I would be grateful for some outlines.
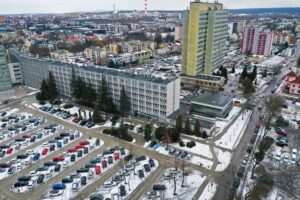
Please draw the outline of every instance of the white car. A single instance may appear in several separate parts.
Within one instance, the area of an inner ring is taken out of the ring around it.
[[[284,155],[283,160],[284,162],[288,163],[289,161],[289,156],[288,155]]]
[[[50,143],[46,142],[42,144],[42,147],[48,147],[50,145],[48,144]]]
[[[29,182],[28,180],[28,185],[27,186],[28,190],[32,190],[34,188],[35,184],[36,183],[32,180],[30,180]]]
[[[47,179],[48,178],[52,177],[53,173],[53,170],[48,170],[46,174]]]
[[[103,188],[110,188],[116,186],[116,183],[112,181],[108,181],[110,182],[106,182],[103,184]]]
[[[275,155],[275,159],[278,161],[282,160],[281,159],[281,152],[277,152]]]
[[[34,150],[28,150],[25,152],[29,155],[33,155],[34,154]]]
[[[64,190],[51,190],[50,192],[49,190],[49,195],[50,197],[54,197],[61,196]]]

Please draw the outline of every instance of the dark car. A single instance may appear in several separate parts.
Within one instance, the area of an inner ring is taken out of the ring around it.
[[[21,155],[17,155],[17,159],[25,159],[29,156],[26,154],[19,154]]]
[[[134,155],[130,154],[126,156],[125,156],[124,160],[127,161],[131,160],[133,157],[133,156]]]
[[[138,162],[145,160],[146,160],[146,156],[140,155],[142,156],[136,157],[135,161],[136,160]]]
[[[82,120],[80,123],[81,126],[85,126],[88,122],[88,120]]]
[[[54,171],[56,172],[60,172],[61,166],[62,165],[58,164],[56,165],[55,166]]]
[[[82,176],[84,177],[81,177],[81,185],[86,185],[87,181],[87,177],[86,176]]]
[[[89,151],[88,147],[84,147],[84,154],[88,154],[89,152]]]
[[[95,168],[96,166],[96,164],[89,163],[85,165],[85,168]]]
[[[138,170],[138,174],[140,179],[144,178],[145,177],[144,172],[143,170]]]
[[[101,159],[100,158],[96,158],[91,160],[90,159],[90,163],[94,164],[101,163]]]
[[[72,183],[73,181],[73,179],[71,178],[65,177],[67,178],[63,178],[61,182],[65,184],[66,183]]]
[[[41,166],[37,168],[36,171],[46,171],[50,168],[47,166]]]
[[[155,167],[155,163],[153,159],[149,159],[149,164],[151,168],[154,167]]]
[[[38,175],[37,184],[42,184],[45,176],[44,174],[40,174]]]
[[[75,154],[72,154],[70,160],[72,161],[70,162],[75,162],[76,161],[76,157]]]
[[[108,158],[108,163],[111,164],[113,163],[113,158],[114,157],[110,156]]]
[[[232,186],[234,188],[238,188],[240,184],[240,178],[235,178],[233,183]]]
[[[19,182],[24,181],[30,181],[31,180],[31,176],[23,176],[19,178],[18,179]]]
[[[82,150],[79,150],[77,154],[78,159],[79,158],[82,157]]]
[[[77,173],[85,173],[89,172],[89,168],[81,168],[77,170]]]
[[[282,141],[277,141],[276,143],[276,147],[277,146],[281,147],[288,146],[288,143],[284,141],[280,140]]]
[[[164,185],[158,184],[156,184],[152,186],[153,191],[165,191],[166,190],[166,186]]]
[[[14,186],[15,188],[27,186],[29,184],[28,181],[19,181],[15,183]]]
[[[144,168],[146,172],[150,172],[151,170],[150,166],[148,165],[150,164],[144,164]]]
[[[126,189],[124,185],[122,185],[119,187],[120,195],[121,197],[126,196]]]

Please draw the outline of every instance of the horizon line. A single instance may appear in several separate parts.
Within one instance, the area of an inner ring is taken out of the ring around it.
[[[16,13],[4,14],[0,13],[1,16],[18,15],[30,15],[49,14],[63,14],[82,13],[94,13],[109,12],[113,12],[113,10],[100,10],[98,11],[79,11],[61,12],[40,12]],[[228,10],[241,10],[258,9],[286,9],[284,8],[295,9],[300,8],[300,6],[298,7],[286,6],[288,7],[260,7],[242,8],[225,8]],[[168,11],[173,12],[180,11],[184,11],[187,9],[177,9],[171,10],[173,9],[168,10],[162,9],[155,9],[151,10],[148,10],[148,12],[155,12]],[[131,11],[144,12],[144,10],[131,9],[126,9],[122,10],[118,10],[118,12],[127,12]]]

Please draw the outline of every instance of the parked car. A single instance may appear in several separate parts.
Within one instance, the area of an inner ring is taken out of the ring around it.
[[[81,185],[86,185],[87,181],[87,177],[85,176],[84,176],[80,178],[81,182]]]
[[[120,185],[119,188],[119,192],[121,197],[126,196],[126,189],[124,185]]]
[[[138,174],[140,179],[144,178],[145,177],[144,172],[143,170],[138,170]]]
[[[45,175],[44,174],[40,174],[38,175],[37,184],[42,184],[44,180]]]

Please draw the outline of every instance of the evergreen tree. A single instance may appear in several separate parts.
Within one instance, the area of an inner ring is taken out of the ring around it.
[[[257,74],[257,66],[255,65],[252,72],[251,77],[251,79],[253,82],[256,78]]]
[[[145,127],[144,134],[144,138],[146,142],[147,140],[147,143],[150,139],[151,141],[153,128],[151,124],[146,124]]]
[[[58,92],[56,86],[55,79],[52,73],[50,72],[49,71],[48,84],[48,95],[50,102],[52,102],[57,98],[58,94]]]
[[[202,138],[206,139],[207,137],[208,139],[208,135],[206,131],[204,130],[202,134]]]
[[[91,111],[89,111],[89,121],[92,121],[92,118]]]
[[[196,119],[194,127],[194,135],[198,137],[202,136],[201,135],[200,130],[200,120],[198,119]]]
[[[94,123],[96,124],[102,122],[101,116],[99,112],[98,106],[95,106],[92,117],[93,124]]]
[[[187,117],[185,122],[184,133],[189,135],[190,134],[191,134],[190,122],[188,117]]]
[[[243,84],[244,92],[245,95],[250,95],[255,92],[255,89],[253,85],[253,81],[249,78],[247,76],[247,78],[243,80]]]
[[[264,69],[263,74],[262,72],[262,76],[263,78],[267,77],[267,69]]]
[[[240,77],[240,81],[242,81],[248,76],[247,67],[248,66],[245,66],[242,72]]]
[[[235,72],[235,66],[233,66],[231,70],[231,73],[234,74]]]
[[[176,124],[175,128],[176,126],[176,131],[179,133],[183,132],[182,131],[182,116],[180,115],[179,114],[176,118]]]
[[[38,100],[47,100],[49,99],[48,92],[48,85],[46,81],[46,80],[43,79],[42,84],[41,82],[40,95],[40,99]]]
[[[92,107],[93,106],[95,101],[96,101],[96,92],[93,87],[89,79],[88,82],[86,85],[86,92],[84,93],[85,99],[85,105],[88,106]]]
[[[76,79],[77,81],[75,71],[72,67],[71,77],[70,86],[71,96],[76,99],[76,97],[79,95],[76,95],[77,89],[76,91],[77,84]]]
[[[128,97],[125,90],[125,89],[123,85],[120,95],[120,101],[119,110],[122,115],[124,115],[129,112],[130,112],[131,107],[129,98]]]
[[[219,70],[221,72],[221,76],[223,76],[227,81],[228,77],[228,72],[226,68],[221,66]]]
[[[176,128],[170,128],[168,131],[169,136],[171,141],[171,142],[175,143],[173,142],[178,142],[180,139],[180,132],[177,132]]]
[[[108,112],[112,114],[117,114],[118,112],[118,111],[113,101],[112,97],[109,96],[108,98],[107,105],[107,109],[108,107],[107,112]]]

